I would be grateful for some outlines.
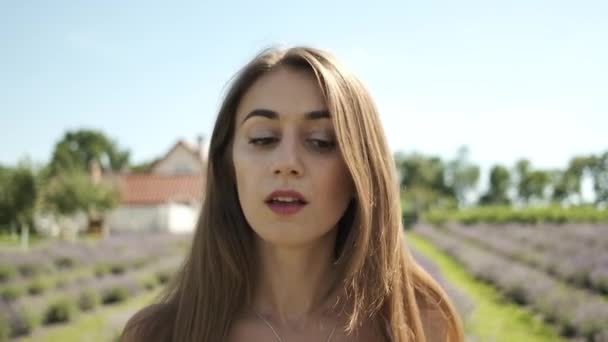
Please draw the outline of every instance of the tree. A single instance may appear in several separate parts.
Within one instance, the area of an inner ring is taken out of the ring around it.
[[[415,222],[421,213],[431,208],[454,208],[456,205],[456,199],[453,189],[445,183],[445,166],[441,159],[437,157],[428,157],[415,153],[410,155],[398,154],[395,156],[396,164],[400,179],[400,185],[403,191],[401,193],[401,202],[404,215],[403,219],[409,225]]]
[[[479,199],[479,204],[483,205],[487,205],[491,204],[496,205],[507,205],[511,202],[507,194],[510,186],[511,179],[509,171],[506,167],[500,165],[496,165],[492,167],[490,174],[489,188],[485,194]]]
[[[129,160],[129,151],[125,150],[120,150],[115,142],[111,140],[99,131],[89,130],[68,131],[64,136],[55,146],[51,160],[49,164],[49,173],[54,176],[60,173],[64,170],[70,171],[75,170],[87,171],[92,162],[97,161],[103,170],[111,170],[118,171],[128,166]]]
[[[118,203],[118,194],[115,188],[109,185],[103,184],[95,184],[87,174],[81,171],[73,170],[71,171],[65,171],[60,175],[53,177],[47,186],[44,197],[46,210],[56,214],[66,216],[81,212],[85,213],[89,219],[89,227],[93,221],[99,219],[104,212],[115,207]]]
[[[533,170],[528,176],[526,180],[526,185],[527,191],[530,195],[528,202],[533,201],[537,201],[544,202],[546,199],[546,191],[551,181],[550,173],[546,171],[540,170]]]
[[[0,165],[0,229],[4,230],[9,228],[12,222],[13,208],[12,209],[13,204],[11,184],[12,173],[12,169]]]
[[[15,227],[22,232],[22,247],[28,248],[28,238],[30,229],[33,228],[34,213],[39,203],[39,189],[36,172],[29,161],[21,161],[16,168],[12,169],[4,167],[0,167],[0,226],[8,227],[11,231]]]
[[[572,180],[571,189],[569,189],[572,195],[576,195],[578,197],[578,201],[582,203],[582,195],[581,188],[582,180],[585,170],[589,166],[589,161],[587,157],[579,156],[571,159],[568,166],[567,171]]]
[[[546,200],[546,191],[551,183],[551,175],[548,171],[536,170],[532,170],[531,162],[525,159],[521,159],[516,163],[515,170],[517,179],[516,182],[517,195],[520,201],[525,204],[529,204],[533,201],[542,201]]]
[[[453,196],[453,191],[445,182],[445,166],[441,159],[437,157],[426,157],[419,154],[413,154],[408,156],[404,156],[396,163],[401,175],[400,185],[405,188],[417,186],[432,188],[440,194],[446,196]]]
[[[596,205],[603,204],[608,204],[608,150],[601,155],[592,158],[590,164],[590,170],[592,175],[593,181],[593,186],[595,194],[595,199]]]
[[[525,159],[519,159],[516,163],[514,168],[516,189],[517,191],[517,196],[520,201],[527,204],[531,196],[527,182],[531,169],[531,164],[529,160]]]
[[[467,197],[476,187],[479,180],[480,172],[480,168],[469,161],[469,150],[464,146],[458,149],[456,158],[448,163],[445,169],[445,179],[447,186],[451,188],[457,199],[459,206],[463,207],[467,205]]]
[[[552,192],[551,197],[552,201],[562,204],[569,198],[571,193],[572,193],[571,189],[575,188],[576,181],[572,175],[566,171],[562,170],[553,170],[551,173]]]

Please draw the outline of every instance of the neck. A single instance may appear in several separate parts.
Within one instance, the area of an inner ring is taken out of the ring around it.
[[[285,325],[302,325],[314,316],[321,315],[335,303],[336,293],[332,289],[336,275],[333,264],[333,255],[335,240],[335,231],[310,245],[294,247],[284,247],[271,244],[257,238],[256,242],[258,254],[258,280],[253,299],[253,309]]]

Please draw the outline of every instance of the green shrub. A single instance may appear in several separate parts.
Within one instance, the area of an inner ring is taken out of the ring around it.
[[[9,320],[7,314],[3,312],[0,312],[0,342],[9,341],[9,338],[11,334],[11,328]]]
[[[9,265],[0,265],[0,282],[5,282],[15,277],[17,273],[16,269],[13,266]]]
[[[109,304],[122,302],[126,300],[129,296],[128,288],[127,290],[126,288],[119,286],[115,286],[106,291],[102,296],[102,303],[105,304]]]
[[[22,276],[27,277],[34,276],[39,274],[42,273],[42,268],[40,265],[32,263],[25,263],[18,266],[19,272],[20,272]]]
[[[146,265],[147,261],[145,258],[136,258],[131,264],[131,266],[135,269],[140,269],[144,266]]]
[[[127,266],[123,264],[119,263],[115,263],[110,266],[110,272],[115,275],[118,275],[123,274],[126,272],[127,268]]]
[[[139,287],[148,290],[154,289],[159,283],[158,278],[154,275],[147,275],[139,278],[138,281]]]
[[[98,293],[92,290],[84,290],[84,291],[80,293],[78,300],[78,305],[81,311],[88,311],[93,309],[97,307],[100,303],[100,298]]]
[[[11,326],[10,336],[18,336],[25,335],[31,333],[34,328],[40,325],[41,319],[40,315],[35,314],[32,310],[24,307],[19,307],[16,311],[15,321],[9,322]]]
[[[4,300],[9,301],[13,301],[17,299],[23,295],[23,288],[13,285],[4,288],[0,290],[1,295]]]
[[[44,315],[44,324],[50,324],[64,322],[68,322],[74,319],[77,312],[77,307],[74,301],[67,298],[61,298],[51,303],[47,308]]]
[[[408,207],[409,208],[404,208],[402,212],[402,223],[405,229],[409,229],[412,227],[417,223],[418,219],[418,213],[417,211],[413,209]]]
[[[110,266],[106,263],[100,263],[95,266],[95,275],[98,277],[102,277],[109,273],[110,271]]]
[[[30,295],[37,295],[42,293],[51,287],[51,283],[48,278],[41,276],[39,276],[35,278],[28,284],[27,290]]]
[[[172,273],[171,271],[167,270],[161,270],[156,272],[156,277],[160,285],[161,284],[165,284],[171,279]]]
[[[56,266],[61,269],[66,269],[73,268],[76,264],[76,262],[72,257],[68,256],[61,256],[54,260]]]

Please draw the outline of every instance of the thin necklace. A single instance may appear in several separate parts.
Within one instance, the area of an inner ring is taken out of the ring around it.
[[[254,314],[264,322],[271,330],[279,342],[284,342],[270,323],[255,310],[253,310]],[[330,342],[335,332],[336,328],[334,325],[334,327],[327,338],[326,342]]]

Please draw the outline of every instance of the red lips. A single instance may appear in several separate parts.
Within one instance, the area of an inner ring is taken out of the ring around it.
[[[292,190],[278,190],[273,192],[268,196],[267,196],[265,200],[267,203],[278,197],[287,197],[295,199],[304,204],[308,203],[304,197],[303,195],[296,191]]]
[[[299,192],[291,190],[279,190],[273,192],[266,198],[266,202],[268,206],[275,214],[280,215],[291,215],[296,213],[302,209],[308,203],[304,197]],[[288,198],[292,201],[281,201],[277,198]]]

